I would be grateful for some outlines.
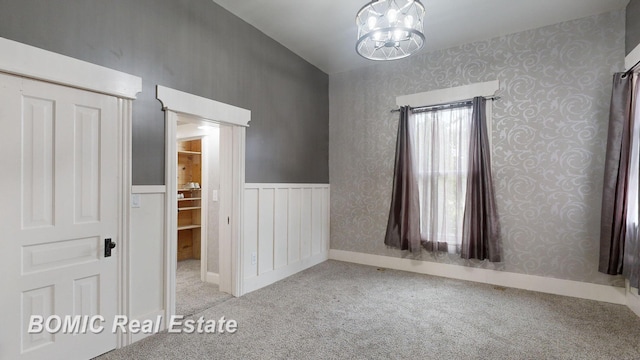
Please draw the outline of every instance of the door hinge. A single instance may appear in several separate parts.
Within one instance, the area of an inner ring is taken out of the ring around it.
[[[230,219],[229,216],[227,219],[227,223],[230,224]]]

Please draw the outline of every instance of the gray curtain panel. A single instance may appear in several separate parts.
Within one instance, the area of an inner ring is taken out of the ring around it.
[[[412,252],[420,251],[420,233],[418,193],[418,189],[412,157],[412,146],[409,134],[409,106],[401,107],[397,139],[391,203],[385,239],[385,245]]]
[[[615,73],[613,80],[613,85],[610,109],[603,193],[601,220],[599,271],[608,274],[614,275],[621,274],[623,270],[623,258],[625,243],[628,181],[629,175],[628,170],[631,139],[631,121],[632,77],[621,73]]]
[[[462,234],[461,257],[467,259],[477,259],[482,260],[487,259],[492,262],[501,262],[501,248],[500,225],[496,206],[494,189],[491,171],[490,149],[486,123],[486,100],[482,97],[474,97],[473,102],[473,110],[469,151],[469,160],[466,196]]]

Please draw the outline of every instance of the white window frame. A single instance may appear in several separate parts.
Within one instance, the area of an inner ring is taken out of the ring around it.
[[[499,79],[491,81],[460,86],[440,89],[424,92],[398,96],[396,99],[396,105],[403,106],[417,107],[434,105],[466,100],[477,96],[492,97],[500,88]],[[486,109],[487,127],[489,138],[490,148],[492,148],[492,101],[487,101]]]
[[[492,97],[500,89],[499,79],[487,82],[477,83],[461,86],[434,90],[426,92],[398,96],[395,103],[399,106],[419,107],[443,104],[471,99],[477,96]],[[492,148],[492,101],[487,101],[486,106],[486,111],[487,129],[490,148]],[[419,174],[419,176],[425,176],[425,174]],[[458,239],[452,239],[454,243]],[[462,175],[458,172],[458,176]]]

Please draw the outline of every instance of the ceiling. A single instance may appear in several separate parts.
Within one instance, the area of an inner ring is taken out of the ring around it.
[[[372,61],[360,57],[355,51],[356,30],[355,15],[360,8],[366,4],[368,0],[214,0],[214,1],[328,74],[338,73],[361,67],[372,65]],[[425,46],[422,51],[432,51],[504,35],[624,8],[629,0],[472,0],[422,0],[427,12],[425,16]]]

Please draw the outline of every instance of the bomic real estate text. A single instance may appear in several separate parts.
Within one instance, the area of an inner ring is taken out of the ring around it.
[[[41,315],[31,315],[27,330],[29,334],[38,334],[44,332],[54,334],[58,333],[69,334],[101,333],[105,331],[106,319],[100,315],[78,315],[74,316],[68,315],[63,316],[53,315],[45,317]],[[238,328],[237,320],[227,319],[223,316],[219,320],[201,318],[193,319],[186,319],[181,315],[172,315],[166,327],[168,333],[191,333],[212,334],[235,333]],[[162,331],[163,316],[159,315],[154,319],[139,320],[131,319],[123,315],[116,315],[109,330],[113,333],[152,334]]]

